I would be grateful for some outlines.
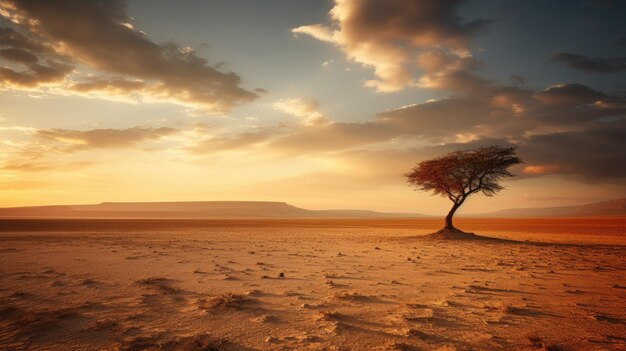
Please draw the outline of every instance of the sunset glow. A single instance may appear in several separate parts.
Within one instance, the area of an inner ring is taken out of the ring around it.
[[[128,1],[34,1],[0,0],[0,207],[54,204],[77,204],[121,201],[259,200],[280,201],[311,209],[345,208],[440,214],[448,210],[447,199],[411,191],[402,175],[422,160],[453,151],[492,145],[515,146],[524,163],[511,169],[518,176],[502,183],[508,189],[494,200],[479,196],[469,200],[460,213],[478,213],[513,207],[540,207],[570,205],[620,198],[626,193],[626,171],[625,24],[626,3],[616,1],[518,2],[484,1],[386,1],[384,7],[375,1],[232,1],[180,2],[138,0]]]

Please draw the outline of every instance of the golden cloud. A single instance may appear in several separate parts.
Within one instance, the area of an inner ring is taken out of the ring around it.
[[[35,135],[38,137],[62,143],[68,145],[66,151],[71,152],[88,149],[99,148],[120,148],[131,147],[146,141],[159,139],[163,137],[177,133],[177,129],[166,127],[156,128],[134,127],[126,129],[96,129],[83,131],[75,130],[60,129],[38,130]]]
[[[9,143],[0,155],[2,169],[11,171],[28,172],[77,169],[89,166],[96,162],[92,160],[86,161],[82,160],[72,161],[66,159],[68,153],[97,149],[106,149],[137,148],[148,141],[155,141],[179,133],[179,130],[168,127],[155,128],[141,127],[135,127],[124,129],[102,129],[82,130],[54,129],[30,129],[20,130],[25,138],[19,139]]]
[[[317,101],[298,98],[290,98],[286,99],[280,99],[271,105],[275,109],[294,116],[302,118],[301,124],[309,126],[319,126],[328,124],[333,122],[329,118],[325,116],[319,111],[319,107]]]
[[[483,29],[489,21],[481,19],[467,22],[456,14],[456,8],[464,1],[454,0],[430,1],[414,1],[392,0],[382,2],[375,0],[335,0],[335,4],[330,13],[332,26],[316,24],[297,27],[291,31],[296,34],[305,34],[322,41],[332,43],[342,50],[348,58],[367,67],[373,67],[376,79],[366,81],[364,85],[375,88],[378,92],[391,92],[398,91],[408,86],[422,86],[447,89],[455,73],[475,68],[477,64],[468,50],[470,39]],[[417,80],[413,76],[413,72],[416,68],[423,71],[423,77]]]

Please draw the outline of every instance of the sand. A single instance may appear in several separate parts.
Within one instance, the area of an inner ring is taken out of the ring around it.
[[[422,240],[418,235],[432,231],[441,221],[421,220],[183,221],[0,221],[0,350],[626,350],[626,218],[577,220],[460,220],[461,228],[490,236],[533,242]]]

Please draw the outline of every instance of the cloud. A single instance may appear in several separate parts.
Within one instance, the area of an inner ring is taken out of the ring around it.
[[[266,145],[274,152],[284,154],[305,154],[331,152],[388,141],[401,133],[394,126],[384,125],[373,122],[351,123],[337,122],[316,127],[300,127],[275,138]]]
[[[598,91],[581,84],[557,84],[542,90],[485,84],[479,94],[458,95],[381,112],[373,120],[364,122],[338,122],[330,120],[324,124],[304,124],[286,125],[238,134],[213,137],[198,145],[193,152],[202,153],[256,147],[270,155],[322,155],[326,158],[341,157],[340,164],[347,165],[364,155],[383,155],[376,159],[363,162],[385,170],[387,179],[411,162],[457,149],[465,149],[493,143],[518,146],[529,164],[517,171],[524,176],[539,176],[549,174],[573,174],[588,179],[612,179],[616,177],[615,172],[596,171],[601,168],[588,158],[603,159],[583,150],[572,155],[570,150],[589,144],[592,149],[601,150],[607,155],[620,154],[626,147],[623,139],[614,138],[612,143],[602,143],[599,135],[613,129],[615,134],[623,133],[622,123],[626,120],[626,99]],[[281,109],[304,118],[318,109],[317,103],[300,99],[282,100]],[[569,139],[576,139],[580,146],[572,147],[560,144]],[[583,165],[586,161],[592,169],[586,169]],[[374,168],[366,171],[375,173]],[[613,161],[608,164],[619,164]]]
[[[237,105],[251,101],[258,97],[258,92],[241,88],[242,80],[236,73],[223,71],[197,55],[190,47],[182,48],[173,43],[159,44],[153,42],[142,32],[133,27],[124,1],[81,1],[61,0],[53,3],[29,0],[19,1],[8,0],[0,3],[3,16],[9,18],[23,33],[7,28],[1,28],[0,42],[3,58],[28,65],[29,70],[21,72],[8,68],[0,70],[0,79],[17,87],[35,87],[42,83],[67,79],[70,73],[80,74],[80,68],[85,67],[97,72],[97,78],[82,77],[83,81],[65,86],[65,90],[86,93],[118,95],[132,92],[146,101],[168,101],[216,112],[224,112]]]
[[[4,50],[20,50],[30,55],[36,59],[38,54],[48,54],[55,53],[55,50],[47,44],[36,39],[28,37],[11,28],[5,27],[7,28],[0,28],[0,45],[2,45]],[[29,64],[33,59],[21,60],[17,57],[16,61],[21,61]]]
[[[524,85],[526,82],[524,78],[519,75],[515,74],[511,74],[509,77],[513,84],[518,85]]]
[[[389,187],[400,188],[404,186],[402,175],[419,161],[456,150],[494,144],[509,145],[508,141],[489,139],[464,144],[460,143],[422,147],[371,149],[357,149],[338,151],[325,155],[326,167],[316,170],[269,181],[262,181],[249,186],[250,191],[261,189],[272,189],[271,195],[276,197],[276,192],[283,193],[287,196],[306,197],[310,196],[336,198],[340,194],[348,194],[366,197],[380,196],[380,193],[372,194],[382,191],[388,195]]]
[[[5,163],[1,168],[6,171],[27,172],[40,172],[63,171],[69,171],[81,169],[91,166],[95,163],[91,162],[56,162],[30,161],[21,163],[11,162]]]
[[[544,126],[551,126],[568,127],[572,129],[586,128],[592,123],[605,118],[622,118],[626,116],[626,98],[616,95],[609,95],[592,89],[586,85],[578,84],[557,84],[535,93],[532,97],[539,102],[528,107],[527,115],[537,123]]]
[[[63,80],[74,68],[72,62],[66,57],[55,52],[50,47],[39,41],[27,37],[11,28],[0,28],[0,58],[17,64],[23,68],[19,69],[6,66],[0,68],[0,82],[3,85],[27,88],[35,87],[41,84],[54,83]]]
[[[248,149],[252,147],[260,147],[270,155],[294,156],[321,153],[334,152],[388,141],[402,133],[396,126],[372,122],[337,122],[322,114],[316,101],[298,98],[279,99],[271,105],[274,109],[299,118],[298,123],[281,123],[277,125],[260,128],[256,127],[250,130],[237,133],[216,134],[206,138],[203,134],[194,136],[198,141],[184,149],[194,154],[204,154],[228,150]]]
[[[418,161],[442,155],[450,152],[492,145],[512,146],[515,145],[505,139],[481,138],[481,139],[468,142],[453,142],[441,145],[433,145],[418,147],[396,148],[370,149],[350,150],[332,155],[340,162],[349,168],[358,170],[369,176],[373,183],[381,183],[392,184],[397,183],[399,178],[409,169],[415,165]]]
[[[468,142],[460,142],[418,147],[366,149],[349,150],[333,153],[327,157],[341,165],[345,172],[358,172],[359,181],[374,186],[398,184],[398,178],[418,161],[441,155],[452,151],[470,149],[489,145],[518,146],[518,153],[526,163],[516,168],[515,172],[520,178],[533,177],[556,174],[567,175],[589,182],[618,182],[626,179],[626,162],[620,150],[625,150],[626,120],[605,123],[599,123],[588,129],[570,132],[558,132],[529,136],[516,141],[505,138],[494,138],[484,137]]]
[[[39,60],[37,56],[26,50],[21,49],[17,48],[5,48],[0,50],[0,57],[11,61],[22,62],[20,63],[31,64],[35,63]]]
[[[273,151],[283,154],[302,154],[337,151],[374,143],[387,141],[400,133],[395,126],[380,124],[376,122],[338,122],[334,121],[320,112],[317,101],[298,98],[290,98],[277,100],[272,106],[275,109],[300,118],[301,122],[293,128],[285,128],[279,127],[280,132],[276,131],[267,143],[267,147]]]
[[[460,133],[477,133],[483,127],[494,122],[489,116],[491,109],[483,100],[465,97],[452,97],[403,107],[383,112],[377,115],[378,124],[392,125],[409,134],[428,139],[439,141],[443,138]]]
[[[386,169],[398,169],[390,165],[384,166],[386,160],[404,156],[423,157],[409,145],[451,144],[461,148],[490,140],[498,140],[517,145],[526,152],[530,163],[517,171],[529,177],[555,173],[576,175],[588,179],[610,179],[623,176],[613,171],[603,175],[590,152],[579,152],[580,161],[566,148],[559,147],[567,140],[579,140],[607,153],[625,148],[624,142],[616,139],[612,145],[595,142],[594,136],[609,122],[618,123],[626,118],[626,99],[622,96],[606,94],[582,84],[556,84],[541,90],[526,88],[524,78],[511,75],[512,86],[500,85],[482,78],[474,73],[483,65],[470,52],[471,40],[487,27],[489,21],[482,19],[467,21],[456,13],[462,1],[413,1],[335,0],[330,25],[316,24],[292,29],[296,35],[308,35],[321,41],[331,43],[344,52],[347,58],[373,69],[376,78],[364,83],[380,92],[396,91],[413,86],[450,92],[454,94],[441,99],[417,103],[378,113],[373,121],[340,125],[332,124],[325,129],[300,129],[267,144],[309,152],[323,152],[334,155],[350,152],[362,152],[371,157],[373,150],[389,149],[386,156],[372,162]],[[555,59],[595,72],[621,71],[621,59],[588,59],[560,53]],[[542,154],[534,145],[542,145],[553,153],[552,158]],[[370,129],[377,134],[368,137]]]
[[[90,166],[96,164],[94,160],[79,157],[71,158],[69,154],[96,149],[130,149],[153,150],[155,148],[146,148],[144,144],[156,141],[179,134],[180,130],[168,127],[153,128],[145,127],[136,127],[124,129],[97,129],[85,130],[24,128],[17,126],[15,127],[1,127],[0,132],[4,133],[3,149],[0,153],[0,168],[9,171],[25,172],[73,170]]]
[[[176,129],[167,127],[155,128],[134,127],[126,129],[95,129],[83,131],[63,129],[58,129],[38,130],[34,136],[68,145],[64,150],[67,152],[72,152],[89,149],[125,148],[132,147],[140,143],[152,140],[156,140],[180,132]]]
[[[591,58],[571,53],[558,53],[551,59],[563,64],[569,68],[582,71],[589,73],[612,73],[626,71],[626,57],[604,58]]]
[[[86,93],[96,91],[103,91],[115,95],[120,95],[129,94],[146,88],[147,84],[140,80],[130,80],[118,77],[104,78],[99,78],[87,77],[82,82],[71,85],[69,89],[79,92],[84,92]]]
[[[234,150],[246,148],[249,148],[260,143],[262,143],[270,139],[278,131],[271,129],[264,129],[256,131],[248,131],[233,135],[225,135],[204,139],[186,148],[186,150],[194,154],[205,154],[220,151]]]
[[[566,106],[569,105],[585,105],[606,98],[606,95],[600,92],[596,91],[585,85],[581,84],[557,84],[549,87],[543,91],[537,93],[536,97],[547,104],[552,105]]]
[[[592,89],[582,84],[559,84],[537,91],[515,87],[501,86],[486,84],[479,90],[469,93],[407,106],[382,112],[377,115],[377,123],[395,126],[408,134],[421,137],[432,142],[451,142],[460,141],[470,136],[474,138],[487,137],[506,137],[512,140],[518,140],[529,134],[540,134],[559,131],[585,129],[595,122],[607,118],[621,118],[626,116],[626,101],[624,97],[609,95]]]
[[[276,110],[298,117],[302,118],[302,125],[315,126],[323,125],[331,123],[331,120],[325,116],[318,110],[319,108],[317,101],[298,98],[290,98],[286,99],[281,99],[272,104],[272,107]]]
[[[248,150],[253,147],[260,147],[265,155],[298,156],[325,153],[332,153],[344,150],[388,141],[400,134],[397,128],[372,122],[353,123],[333,122],[328,124],[308,125],[288,125],[280,124],[276,126],[255,129],[238,133],[220,134],[207,138],[203,138],[184,148],[192,154],[207,154],[215,152],[231,150]]]
[[[292,29],[292,32],[296,34],[305,34],[310,36],[321,41],[333,43],[334,41],[333,35],[333,31],[329,28],[323,25],[319,24],[314,24],[312,25],[302,26]]]
[[[305,34],[322,41],[332,43],[343,51],[349,59],[374,69],[375,79],[365,82],[366,86],[372,87],[381,92],[389,92],[398,91],[406,87],[418,85],[448,89],[445,80],[459,72],[475,68],[477,64],[469,52],[469,41],[486,27],[489,21],[482,19],[466,21],[455,12],[463,0],[417,1],[392,0],[383,2],[375,0],[336,0],[330,14],[332,25],[312,24],[295,28],[291,31],[296,34]],[[424,76],[418,80],[414,79],[414,69],[422,70]]]
[[[618,121],[598,124],[593,127],[582,131],[562,132],[531,136],[520,145],[519,152],[528,164],[524,171],[528,173],[537,175],[554,173],[576,175],[592,181],[613,180],[626,178],[626,160],[623,156],[623,152],[626,148],[625,138],[626,134],[626,120],[622,119]]]
[[[55,169],[55,162],[45,162],[48,158],[91,149],[142,148],[144,143],[167,141],[169,146],[186,152],[192,157],[224,151],[256,151],[264,157],[296,158],[309,155],[337,166],[340,172],[361,172],[358,182],[382,185],[396,183],[398,175],[420,160],[456,150],[494,144],[518,146],[520,154],[527,163],[515,171],[522,177],[534,177],[553,174],[569,175],[592,182],[615,181],[626,177],[624,162],[620,150],[626,149],[626,101],[621,97],[600,92],[582,84],[558,84],[539,91],[504,86],[486,85],[481,94],[456,96],[421,103],[381,112],[373,120],[362,122],[340,122],[283,124],[228,133],[203,126],[183,129],[138,127],[123,129],[68,130],[64,129],[35,130],[15,127],[4,127],[6,133],[24,133],[36,139],[28,144],[18,144],[21,153],[4,164],[5,169],[28,171]],[[318,111],[319,106],[313,101],[302,99],[286,99],[281,101],[280,109],[304,119]],[[319,173],[328,176],[335,171],[330,170]]]

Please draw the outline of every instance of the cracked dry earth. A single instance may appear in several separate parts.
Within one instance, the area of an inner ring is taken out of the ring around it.
[[[578,235],[587,242],[565,243],[566,234],[552,235],[535,230],[532,239],[543,238],[550,243],[515,242],[432,241],[414,236],[429,231],[412,229],[414,222],[372,221],[308,221],[284,221],[158,222],[119,221],[91,223],[87,221],[52,221],[33,226],[28,222],[5,222],[0,233],[0,350],[408,350],[626,350],[626,245],[623,219],[608,230],[600,222],[588,227],[603,235]],[[527,239],[521,230],[508,238]]]

